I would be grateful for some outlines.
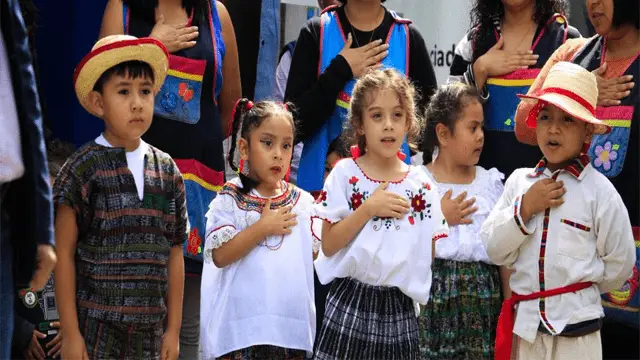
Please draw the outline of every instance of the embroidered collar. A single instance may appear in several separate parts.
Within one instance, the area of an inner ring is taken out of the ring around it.
[[[266,202],[266,198],[259,197],[248,194],[242,194],[239,190],[238,185],[229,182],[224,185],[222,189],[218,194],[219,195],[225,194],[231,196],[241,210],[261,212]],[[300,189],[293,185],[286,183],[286,188],[283,193],[271,199],[271,208],[276,209],[291,204],[295,206],[301,194]]]
[[[590,162],[589,156],[586,154],[581,154],[562,169],[567,172],[574,176],[576,179],[580,180],[584,169]],[[538,163],[531,174],[529,174],[529,177],[535,178],[540,176],[543,173],[547,166],[547,160],[543,157]]]

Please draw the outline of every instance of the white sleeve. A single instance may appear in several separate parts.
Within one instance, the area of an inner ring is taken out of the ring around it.
[[[431,228],[431,237],[432,241],[437,241],[441,239],[449,236],[449,228],[445,218],[442,212],[441,205],[441,199],[438,191],[435,185],[430,184],[430,190],[427,190],[426,194],[428,195],[427,204],[431,204],[431,220],[430,224]]]
[[[276,80],[275,78],[276,87],[274,96],[274,100],[278,102],[283,102],[284,100],[285,94],[291,62],[291,52],[287,51],[282,56],[278,65],[276,69]]]
[[[595,224],[596,238],[597,236],[596,245],[597,251],[604,264],[604,276],[602,281],[598,285],[601,292],[604,293],[618,289],[623,285],[625,281],[631,277],[636,260],[636,249],[632,229],[629,218],[628,212],[620,196],[616,193],[610,197],[604,206],[598,206]]]
[[[347,194],[348,177],[345,173],[345,165],[343,160],[336,165],[327,178],[323,189],[315,201],[315,217],[333,223],[339,222],[348,216],[351,212],[351,204]]]
[[[520,206],[524,194],[513,194],[517,191],[514,189],[518,174],[518,170],[509,177],[506,183],[505,190],[495,206],[489,216],[483,224],[481,230],[481,236],[486,248],[487,253],[491,261],[497,265],[512,266],[518,256],[519,248],[529,235],[535,233],[535,222],[530,220],[528,224],[525,224],[521,216],[521,210]]]
[[[228,195],[223,194],[219,194],[211,203],[208,211],[206,215],[207,220],[206,225],[205,250],[204,255],[206,261],[212,261],[212,250],[218,248],[236,236],[240,231],[236,226],[235,218],[234,214],[236,207],[234,200]]]

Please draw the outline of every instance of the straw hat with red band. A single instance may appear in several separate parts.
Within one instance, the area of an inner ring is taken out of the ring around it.
[[[594,134],[604,134],[610,132],[610,127],[595,117],[598,94],[598,89],[596,79],[594,75],[580,66],[569,62],[559,62],[551,68],[541,88],[529,95],[518,94],[519,98],[537,100],[537,104],[533,107],[525,120],[528,128],[535,128],[539,111],[547,104],[554,105],[573,117],[577,119],[594,125]]]
[[[168,52],[162,43],[152,38],[138,38],[127,35],[112,35],[101,39],[96,43],[89,54],[84,57],[76,68],[73,77],[76,94],[80,103],[87,111],[91,112],[88,102],[88,98],[97,81],[105,71],[121,63],[131,61],[138,61],[146,63],[152,68],[154,75],[154,89],[156,93],[160,90],[166,77],[168,69]]]

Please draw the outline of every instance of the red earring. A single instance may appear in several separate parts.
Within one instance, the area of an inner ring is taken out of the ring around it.
[[[353,159],[358,159],[356,158],[360,157],[360,149],[358,145],[354,145],[350,147],[350,152]]]
[[[240,159],[239,163],[238,174],[244,174],[244,168],[245,162],[244,164],[244,159]]]
[[[289,167],[286,174],[284,180],[286,181],[284,182],[289,182],[291,168],[289,165]]]
[[[399,150],[397,154],[398,158],[402,161],[404,161],[406,158],[406,154],[400,150]]]

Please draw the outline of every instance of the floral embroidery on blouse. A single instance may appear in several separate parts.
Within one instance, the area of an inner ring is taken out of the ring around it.
[[[327,205],[327,201],[326,203],[327,197],[327,192],[323,190],[317,195],[315,202],[317,204],[322,204],[325,208]]]
[[[369,191],[360,192],[358,185],[359,180],[356,176],[352,176],[349,180],[349,182],[352,186],[352,193],[349,202],[349,206],[350,210],[354,211],[358,209],[362,204],[369,196]]]
[[[423,183],[423,187],[419,189],[417,193],[409,190],[405,190],[411,202],[411,211],[408,220],[411,225],[415,225],[415,221],[418,217],[422,221],[426,218],[431,218],[431,203],[428,203],[425,199],[427,190],[428,192],[431,188],[428,183]]]

